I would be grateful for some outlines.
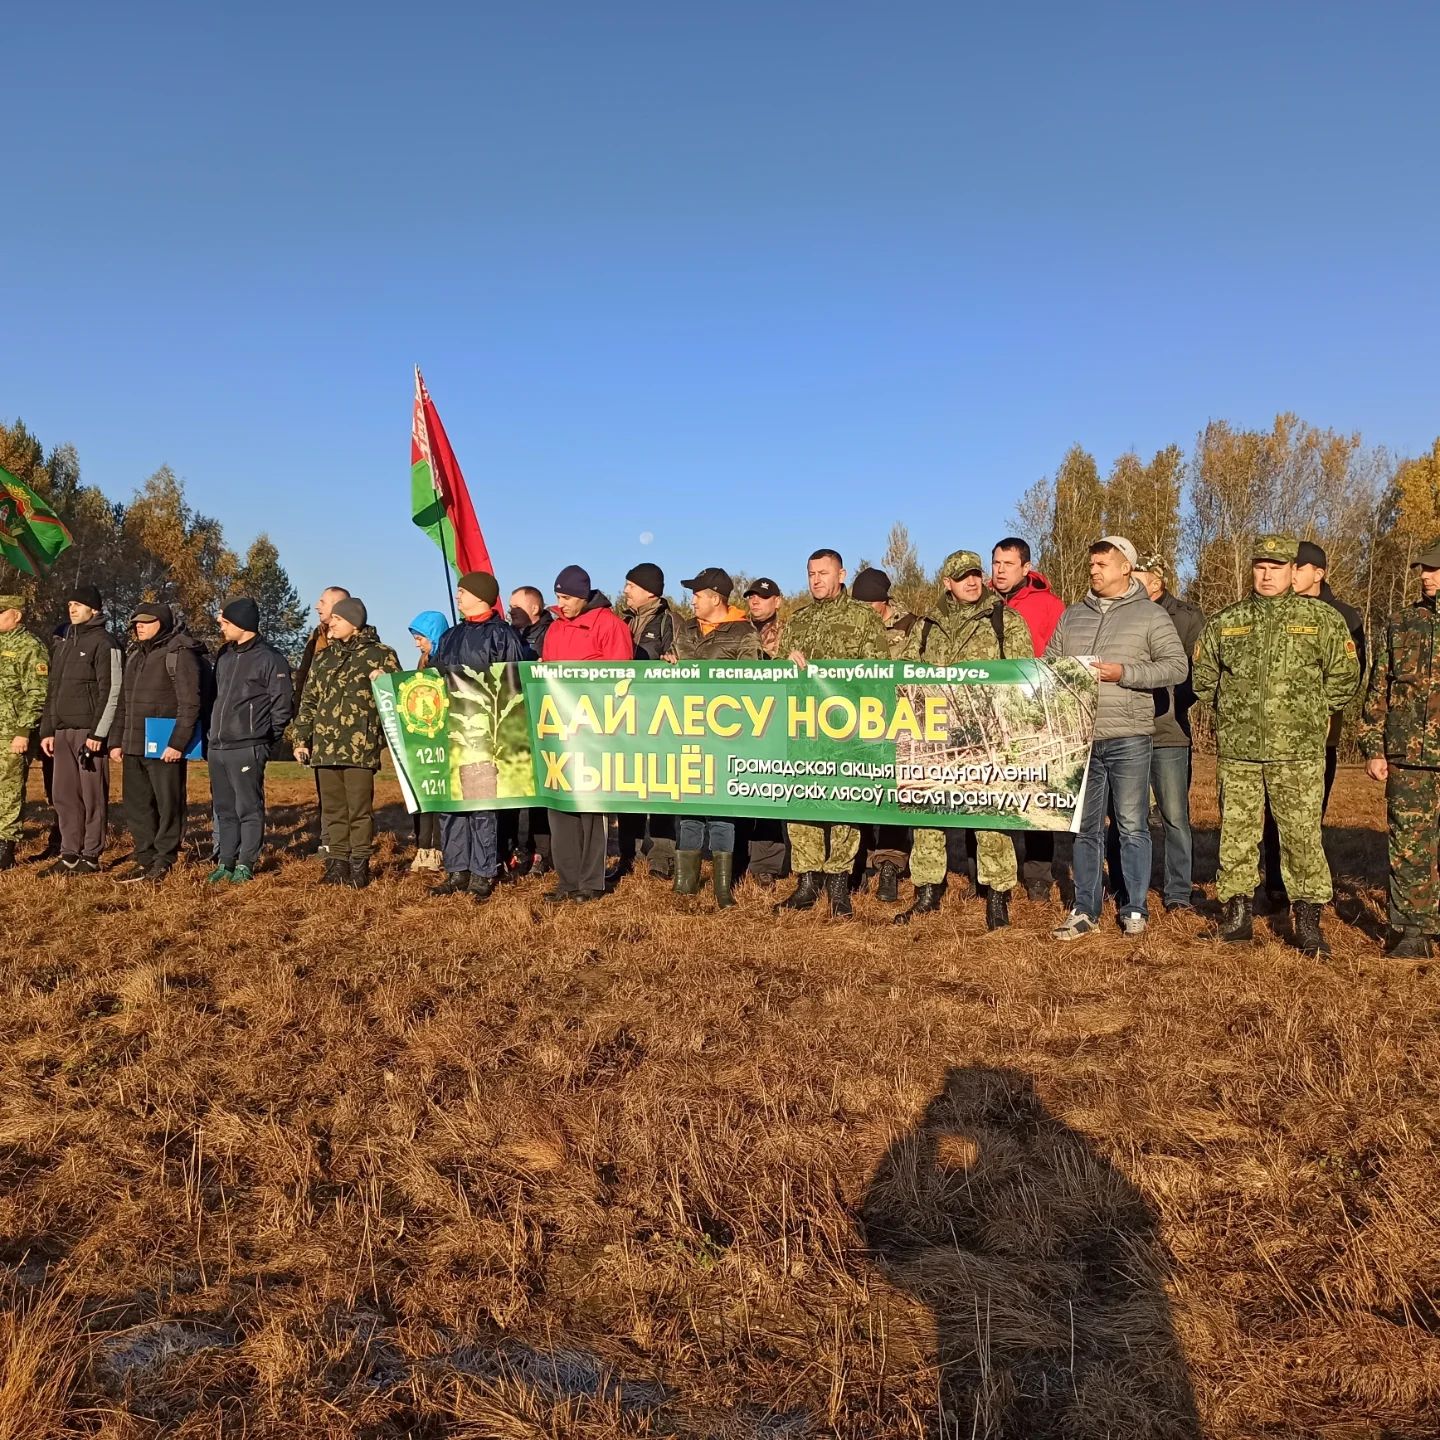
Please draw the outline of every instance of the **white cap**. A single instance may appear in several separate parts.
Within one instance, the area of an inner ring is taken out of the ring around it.
[[[1124,555],[1132,569],[1138,568],[1139,563],[1137,550],[1130,540],[1122,536],[1114,535],[1103,536],[1095,543],[1101,545],[1110,545]]]

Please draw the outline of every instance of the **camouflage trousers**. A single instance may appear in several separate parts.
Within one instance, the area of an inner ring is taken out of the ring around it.
[[[1017,883],[1017,867],[1015,846],[1007,831],[976,830],[977,875],[978,883],[1000,892],[1009,892]],[[946,834],[944,830],[932,828],[915,828],[910,859],[910,873],[914,885],[938,885],[945,881],[947,869]]]
[[[859,852],[861,834],[857,827],[841,824],[813,824],[789,822],[787,828],[791,849],[791,866],[794,873],[819,872],[849,875]]]
[[[1220,759],[1218,768],[1221,819],[1217,897],[1222,903],[1236,897],[1251,897],[1260,883],[1259,854],[1267,796],[1279,832],[1281,875],[1291,900],[1325,904],[1332,896],[1331,875],[1322,844],[1322,803],[1324,787],[1324,755],[1312,760],[1257,762]]]
[[[8,744],[0,755],[0,840],[18,841],[21,837],[21,813],[25,792],[29,760],[27,755],[17,755],[9,751]]]
[[[1437,871],[1437,835],[1440,831],[1440,771],[1390,763],[1386,788],[1389,854],[1389,918],[1393,930],[1414,929],[1430,935],[1440,934],[1440,875]]]

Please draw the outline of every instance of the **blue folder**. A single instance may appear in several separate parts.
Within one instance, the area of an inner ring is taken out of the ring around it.
[[[144,757],[158,760],[169,745],[175,724],[174,717],[166,718],[146,718],[145,725]],[[202,757],[202,740],[201,727],[197,725],[190,745],[182,757],[187,760],[198,759]]]

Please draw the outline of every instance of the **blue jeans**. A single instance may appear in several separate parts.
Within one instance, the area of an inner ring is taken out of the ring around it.
[[[1101,914],[1105,819],[1112,802],[1120,839],[1121,865],[1129,902],[1121,913],[1136,913],[1148,919],[1147,896],[1153,851],[1147,822],[1153,741],[1149,734],[1095,741],[1091,751],[1080,828],[1074,839],[1073,860],[1076,910],[1097,921]]]
[[[1189,746],[1166,746],[1154,748],[1150,770],[1150,782],[1162,820],[1164,833],[1164,873],[1163,898],[1167,906],[1191,904],[1193,847],[1189,808],[1189,792],[1192,770],[1192,754]]]
[[[705,846],[708,831],[709,848],[712,854],[734,852],[735,826],[734,821],[722,819],[702,819],[683,816],[676,819],[675,842],[677,850],[702,850]]]

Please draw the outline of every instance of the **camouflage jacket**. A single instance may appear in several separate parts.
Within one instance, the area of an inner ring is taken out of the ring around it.
[[[936,663],[954,664],[971,660],[1012,659],[1029,659],[1035,657],[1031,630],[1021,613],[1008,605],[992,592],[987,591],[978,602],[961,603],[947,592],[941,599],[937,621],[941,633],[930,646],[928,653],[918,658],[935,659]],[[1003,657],[992,617],[996,612],[1000,615],[1004,640]]]
[[[1275,598],[1254,595],[1221,611],[1204,626],[1194,659],[1193,684],[1197,703],[1215,706],[1218,755],[1224,760],[1270,761],[1322,758],[1332,713],[1348,703],[1360,681],[1356,646],[1338,612],[1324,601],[1288,592]]]
[[[813,600],[797,612],[785,626],[781,636],[779,655],[782,660],[797,650],[809,660],[889,660],[890,650],[885,629],[878,615],[866,604],[853,600],[843,586],[837,596],[825,601]]]
[[[780,655],[780,647],[783,631],[783,623],[778,612],[768,620],[760,624],[752,619],[751,623],[755,631],[763,657],[775,658]]]
[[[1440,768],[1440,674],[1436,654],[1440,625],[1434,601],[1421,600],[1390,616],[1376,649],[1375,661],[1362,714],[1359,742],[1362,753],[1367,759],[1385,757],[1399,764],[1433,769]]]
[[[46,698],[49,669],[49,654],[44,643],[28,631],[21,628],[0,635],[0,743],[29,735],[37,726]]]
[[[394,650],[380,642],[374,628],[367,625],[346,641],[334,640],[316,654],[297,716],[290,729],[292,744],[309,748],[311,766],[350,766],[375,770],[379,768],[382,731],[370,683],[372,670],[391,672],[401,669]]]

